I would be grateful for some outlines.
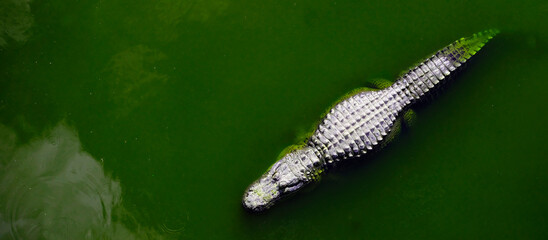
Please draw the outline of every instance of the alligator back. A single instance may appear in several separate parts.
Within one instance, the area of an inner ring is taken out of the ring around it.
[[[385,89],[377,91],[363,91],[349,97],[335,105],[323,119],[309,140],[308,145],[316,149],[327,168],[338,161],[350,157],[362,155],[378,146],[393,129],[397,117],[409,106],[420,99],[430,91],[442,83],[478,51],[483,47],[486,42],[496,34],[497,30],[489,30],[474,35],[468,38],[462,38],[435,53],[411,69],[396,80],[394,84]]]

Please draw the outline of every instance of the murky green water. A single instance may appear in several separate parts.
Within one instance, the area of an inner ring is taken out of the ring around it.
[[[337,1],[237,1],[229,0],[175,1],[58,1],[0,0],[0,239],[390,239],[505,238],[546,239],[548,235],[548,165],[546,137],[548,72],[547,25],[548,4],[543,1],[500,2],[386,1],[382,3]],[[458,38],[495,26],[503,31],[468,66],[459,78],[431,103],[417,109],[418,123],[383,152],[359,163],[351,163],[331,173],[312,191],[298,195],[261,215],[246,214],[240,204],[244,189],[272,164],[279,151],[308,129],[330,103],[349,90],[365,85],[374,78],[394,79],[400,72],[427,55]]]

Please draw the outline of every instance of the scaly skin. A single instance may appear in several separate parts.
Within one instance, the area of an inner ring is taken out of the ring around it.
[[[304,145],[293,147],[246,190],[243,199],[243,205],[246,209],[256,212],[262,211],[269,208],[281,199],[301,189],[310,183],[318,180],[323,173],[332,168],[339,162],[349,158],[361,156],[374,149],[379,148],[386,143],[396,128],[401,115],[414,103],[443,82],[464,63],[483,47],[486,42],[499,32],[495,30],[488,30],[466,38],[462,38],[437,52],[411,69],[400,77],[390,86],[382,90],[376,91],[359,90],[339,102],[330,109],[317,127],[313,134]]]

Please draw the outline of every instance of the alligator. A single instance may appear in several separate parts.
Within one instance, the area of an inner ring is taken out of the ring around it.
[[[474,55],[492,38],[499,32],[495,29],[490,29],[456,41],[440,50],[408,70],[387,87],[379,90],[363,89],[358,89],[348,94],[330,108],[323,117],[310,137],[300,145],[293,145],[283,151],[280,158],[257,180],[248,187],[244,194],[242,202],[244,208],[253,212],[260,212],[270,208],[280,200],[302,189],[311,183],[319,181],[320,177],[339,163],[347,159],[360,157],[367,153],[381,148],[392,139],[393,134],[400,125],[403,117],[410,107],[432,93],[450,78],[454,76],[456,71]]]

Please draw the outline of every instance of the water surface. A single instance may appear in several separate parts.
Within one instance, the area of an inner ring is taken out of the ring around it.
[[[500,2],[386,1],[379,3],[368,1],[278,1],[266,2],[225,0],[147,1],[45,1],[9,0],[0,4],[0,239],[386,239],[509,238],[546,239],[548,235],[548,176],[546,115],[548,62],[546,20],[548,4],[543,1]],[[430,103],[417,109],[418,122],[383,152],[359,162],[353,162],[330,174],[310,192],[302,193],[261,215],[249,215],[239,205],[244,189],[271,165],[278,153],[309,128],[332,102],[347,92],[377,78],[393,79],[420,59],[459,38],[493,27],[503,32],[489,43],[446,90]]]

